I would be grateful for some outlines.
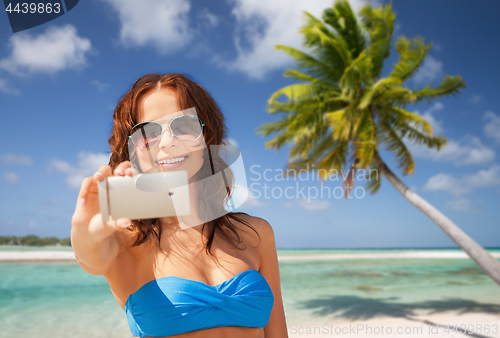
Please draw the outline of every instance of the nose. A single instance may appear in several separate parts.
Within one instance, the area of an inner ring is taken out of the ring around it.
[[[177,142],[177,138],[171,133],[170,128],[166,127],[168,128],[164,128],[163,134],[161,138],[159,143],[159,147],[162,148],[169,146],[175,146]],[[170,136],[168,135],[169,133],[170,135]],[[166,136],[164,135],[167,134]]]

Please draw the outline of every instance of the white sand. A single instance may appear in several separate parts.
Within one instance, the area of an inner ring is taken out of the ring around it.
[[[419,252],[409,251],[404,251],[400,252],[379,253],[349,254],[322,254],[314,255],[316,254],[304,255],[280,255],[278,260],[321,260],[344,259],[369,259],[402,258],[433,258],[446,259],[469,258],[469,256],[464,252],[453,252],[431,251]],[[500,258],[500,253],[489,253],[496,258]]]
[[[67,261],[76,260],[73,251],[0,251],[0,262],[10,262],[33,261]]]
[[[370,337],[405,337],[432,338],[447,337],[451,338],[468,336],[473,337],[500,337],[500,314],[471,313],[461,314],[454,312],[446,312],[434,314],[424,313],[406,318],[382,317],[366,320],[357,320],[353,321],[336,319],[329,322],[327,318],[313,322],[297,323],[287,321],[289,338],[312,338],[351,337],[361,338]],[[469,258],[464,252],[450,252],[428,251],[424,252],[402,251],[391,253],[351,254],[289,255],[279,255],[279,260],[297,260],[322,259],[326,260],[345,259],[409,258]],[[72,261],[76,260],[72,251],[0,251],[0,262],[43,261]],[[467,333],[468,334],[457,333],[452,331],[455,324],[462,333],[465,325],[469,331],[474,328],[475,334]],[[495,258],[500,257],[500,253],[491,253]],[[450,331],[444,331],[448,324]],[[489,333],[485,331],[488,325]],[[368,327],[372,329],[371,334]]]
[[[319,338],[342,337],[354,337],[358,338],[373,337],[402,337],[406,338],[415,337],[421,338],[462,337],[496,337],[500,338],[500,314],[495,315],[482,313],[474,313],[460,314],[457,312],[447,312],[435,314],[423,314],[412,316],[405,318],[383,317],[367,320],[329,322],[326,320],[322,322],[308,324],[287,322],[289,338]],[[458,331],[463,332],[467,327],[469,332],[466,334],[455,332]],[[448,324],[448,331],[445,331]],[[455,324],[458,327],[454,330]],[[489,329],[489,333],[487,333],[486,329]]]
[[[470,258],[463,252],[453,252],[431,251],[420,252],[410,251],[403,251],[399,252],[387,253],[341,254],[319,254],[297,255],[291,255],[283,254],[278,257],[279,261],[292,260],[324,260],[347,259],[384,259],[407,258],[428,258],[451,259],[463,258],[464,259]],[[72,251],[0,251],[0,262],[43,261],[61,261],[76,260]],[[500,258],[500,253],[490,253],[496,258]]]

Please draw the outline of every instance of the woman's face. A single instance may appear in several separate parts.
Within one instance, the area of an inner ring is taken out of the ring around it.
[[[141,149],[136,147],[137,158],[143,172],[154,172],[186,170],[189,178],[193,177],[200,169],[204,163],[203,153],[206,146],[202,135],[195,141],[189,142],[183,141],[172,135],[168,126],[174,117],[184,115],[179,104],[178,96],[175,90],[167,88],[162,89],[153,91],[145,96],[142,102],[142,114],[140,114],[138,123],[163,119],[159,121],[163,126],[163,134],[160,139],[154,146],[149,149]],[[173,163],[161,162],[168,159]]]

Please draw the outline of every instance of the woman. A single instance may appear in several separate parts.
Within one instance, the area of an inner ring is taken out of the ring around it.
[[[99,212],[98,182],[109,176],[131,176],[138,171],[151,172],[174,170],[187,170],[190,184],[205,176],[205,172],[217,165],[217,154],[209,154],[210,147],[225,144],[227,132],[222,114],[216,103],[203,87],[183,75],[173,73],[165,75],[149,74],[141,77],[121,99],[115,110],[112,134],[109,141],[112,152],[109,165],[104,165],[91,177],[84,178],[72,222],[71,240],[78,263],[88,273],[105,277],[115,298],[126,313],[133,337],[224,338],[275,338],[288,337],[281,295],[279,270],[273,230],[266,220],[243,213],[229,213],[195,226],[182,227],[180,217],[140,220],[121,219],[104,223]],[[200,121],[200,136],[206,143],[206,147],[200,146],[203,142],[190,142],[168,122],[183,116],[187,110],[195,111]],[[161,134],[157,139],[137,138],[148,121],[162,121]],[[129,138],[135,147],[128,148]],[[230,192],[224,192],[226,199]]]

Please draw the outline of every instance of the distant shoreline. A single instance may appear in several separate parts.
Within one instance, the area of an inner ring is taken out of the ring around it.
[[[350,259],[471,259],[463,252],[426,251],[415,252],[410,250],[406,251],[402,250],[401,252],[370,253],[328,254],[305,254],[301,255],[293,254],[278,254],[279,261],[314,260],[327,260]],[[73,251],[46,251],[0,251],[0,262],[29,262],[64,261],[76,261]],[[500,252],[494,252],[490,254],[496,258],[500,258]]]

